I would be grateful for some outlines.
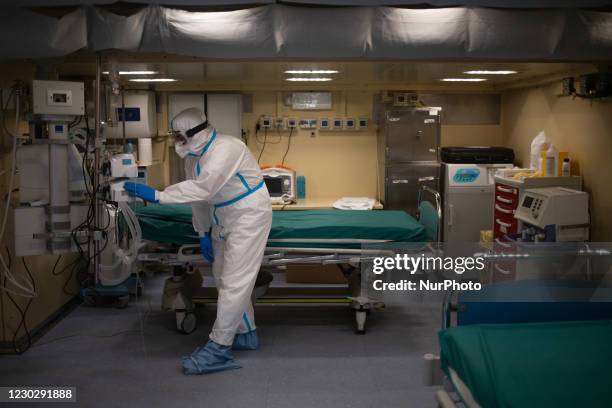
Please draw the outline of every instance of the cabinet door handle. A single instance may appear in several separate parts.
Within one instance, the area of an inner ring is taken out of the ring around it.
[[[449,209],[448,226],[452,226],[453,225],[454,213],[454,205],[450,203],[448,207]]]
[[[506,223],[498,219],[495,219],[495,220],[499,225],[503,227],[508,228],[512,225],[508,223]]]
[[[433,176],[429,176],[427,177],[422,177],[418,178],[418,182],[420,183],[428,181],[433,181],[437,178]]]
[[[513,214],[514,212],[513,210],[507,209],[506,209],[502,207],[497,204],[495,204],[495,209],[501,212],[508,214]]]
[[[497,188],[498,191],[506,193],[516,194],[516,189],[510,188],[505,188],[500,185],[498,185]]]
[[[495,243],[505,248],[511,248],[512,246],[512,244],[510,243],[506,243],[502,241],[498,238],[495,238]]]
[[[494,264],[494,267],[496,271],[504,275],[509,275],[511,272],[502,268],[497,264]]]
[[[511,199],[507,199],[500,196],[496,196],[496,199],[501,202],[504,203],[509,204],[513,204],[513,201]]]
[[[409,184],[409,180],[407,179],[394,179],[390,182],[392,182],[392,184]]]

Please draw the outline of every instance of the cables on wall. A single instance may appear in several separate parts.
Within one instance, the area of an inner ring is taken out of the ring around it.
[[[290,150],[292,137],[293,131],[295,129],[291,128],[288,138],[288,141],[286,150],[283,156],[281,164],[283,165],[285,164],[285,160]]]

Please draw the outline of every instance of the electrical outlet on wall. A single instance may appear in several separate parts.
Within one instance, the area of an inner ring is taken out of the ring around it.
[[[287,128],[292,129],[293,129],[297,128],[298,124],[298,123],[297,119],[293,118],[289,118],[288,120],[287,118]]]
[[[275,123],[275,129],[280,130],[285,130],[286,128],[286,122],[284,118],[276,118]]]
[[[273,125],[273,118],[271,117],[262,117],[260,122],[262,130],[263,129],[271,129]]]

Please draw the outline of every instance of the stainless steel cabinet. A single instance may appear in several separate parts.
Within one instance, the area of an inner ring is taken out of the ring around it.
[[[440,118],[437,110],[432,110],[420,108],[403,110],[395,110],[387,111],[385,117],[386,159],[388,165],[397,163],[421,161],[429,162],[438,160],[438,150],[440,143]]]
[[[385,209],[400,209],[416,216],[418,194],[420,186],[424,184],[439,192],[440,165],[439,160],[440,132],[440,110],[430,108],[413,108],[395,109],[391,108],[385,111],[382,119],[381,135],[384,139],[385,157]]]
[[[438,191],[440,167],[440,163],[432,162],[430,163],[421,163],[394,165],[387,167],[386,171],[385,190],[386,194],[385,201],[385,209],[402,210],[407,211],[412,215],[416,215],[418,192],[422,184],[426,185]]]

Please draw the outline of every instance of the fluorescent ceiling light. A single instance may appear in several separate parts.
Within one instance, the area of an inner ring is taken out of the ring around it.
[[[517,72],[518,71],[510,70],[471,70],[473,71],[468,71],[464,72],[465,74],[476,75],[505,75],[516,74]]]
[[[332,78],[324,77],[289,77],[291,78],[286,78],[287,81],[300,82],[321,82],[332,81]]]
[[[444,82],[480,82],[485,81],[488,79],[480,78],[444,78],[440,80]]]
[[[154,75],[160,73],[157,71],[148,71],[142,70],[144,71],[119,71],[119,74],[122,75]],[[109,71],[104,71],[103,74],[108,75],[109,73]]]
[[[134,79],[130,79],[129,81],[132,82],[173,82],[177,81],[176,79],[166,78],[138,78]]]
[[[335,74],[339,72],[338,70],[287,70],[283,73],[290,74]]]

